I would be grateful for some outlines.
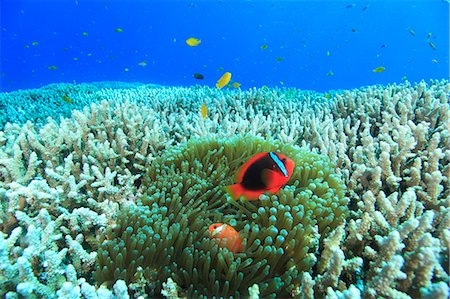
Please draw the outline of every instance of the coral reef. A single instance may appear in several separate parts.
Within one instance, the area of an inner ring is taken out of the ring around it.
[[[240,288],[235,283],[244,283],[242,290],[253,297],[274,294],[287,294],[303,298],[325,297],[330,298],[447,298],[449,294],[450,201],[449,190],[450,166],[449,110],[450,84],[444,80],[409,84],[365,87],[358,90],[335,91],[329,99],[322,94],[291,89],[218,90],[200,87],[185,88],[144,86],[121,88],[104,88],[100,85],[55,85],[37,90],[0,94],[2,112],[0,141],[0,295],[10,298],[26,297],[33,298],[124,298],[145,295],[151,288],[155,295],[174,298],[181,295],[226,294]],[[230,175],[251,152],[240,146],[241,156],[236,154],[229,160],[217,160],[223,172],[216,172],[211,159],[224,151],[213,142],[232,143],[236,135],[268,142],[274,147],[294,148],[331,161],[330,173],[346,185],[345,194],[297,192],[301,186],[320,187],[324,182],[302,182],[300,177],[294,178],[274,197],[264,196],[256,203],[223,201],[223,191],[217,186],[230,183]],[[349,212],[344,223],[334,222],[327,209],[334,211],[336,205],[308,212],[320,216],[309,219],[307,240],[301,240],[306,252],[300,254],[299,271],[280,274],[287,264],[285,251],[275,263],[271,252],[257,251],[287,239],[280,229],[264,241],[259,237],[274,222],[282,228],[289,222],[277,213],[292,213],[297,203],[304,207],[306,198],[317,199],[336,196],[349,199]],[[200,221],[219,222],[221,213],[246,237],[244,256],[253,254],[251,262],[217,247],[204,235],[207,225],[200,225]],[[132,250],[151,238],[155,248],[164,248],[157,256],[149,256]],[[261,281],[239,278],[239,270],[260,271]],[[209,147],[191,152],[186,148],[197,140],[208,140]],[[129,254],[135,265],[117,266],[120,255]],[[158,272],[138,266],[140,255],[152,261],[144,265],[156,265]],[[209,117],[203,120],[199,112],[200,103],[208,105]],[[50,101],[67,94],[73,103]],[[166,265],[167,257],[179,256],[175,264]],[[111,249],[115,259],[104,258],[102,253]],[[268,274],[263,267],[255,258],[266,260]],[[195,265],[207,261],[205,273]],[[183,216],[189,209],[193,214],[184,221]],[[202,200],[194,202],[191,197],[179,194],[189,194]],[[181,174],[191,171],[195,174],[187,178]],[[320,225],[324,219],[331,225]],[[129,274],[126,267],[135,267]],[[277,201],[277,211],[271,211]],[[116,241],[118,248],[110,247]],[[163,234],[172,238],[161,239]]]

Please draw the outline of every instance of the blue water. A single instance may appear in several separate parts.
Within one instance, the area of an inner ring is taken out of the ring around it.
[[[431,79],[449,79],[449,2],[440,0],[406,1],[221,1],[214,0],[200,1],[117,1],[57,0],[51,1],[23,0],[1,0],[1,91],[34,88],[57,82],[78,83],[96,81],[124,81],[186,86],[199,84],[213,87],[220,76],[226,71],[232,72],[232,80],[242,84],[241,88],[268,86],[291,87],[321,91],[400,82],[406,78],[412,82]],[[184,41],[190,37],[200,38],[202,42],[198,47],[190,47]],[[205,80],[194,79],[193,73],[204,74]],[[376,73],[372,70],[380,66],[386,67],[384,72]],[[430,41],[435,45],[435,50],[429,45]],[[118,27],[123,32],[115,32]]]

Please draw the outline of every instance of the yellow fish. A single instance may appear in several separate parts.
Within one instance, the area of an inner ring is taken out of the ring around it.
[[[375,72],[373,73],[380,73],[385,71],[385,67],[381,66],[379,67],[377,67],[371,71]]]
[[[233,82],[232,86],[235,88],[238,88],[242,85],[238,82]]]
[[[202,104],[200,110],[200,112],[204,120],[205,119],[206,121],[208,110],[206,104]]]
[[[225,72],[219,80],[218,80],[216,84],[216,88],[220,89],[227,85],[230,81],[232,76],[230,72]]]
[[[68,103],[72,103],[73,102],[71,98],[66,95],[63,95],[63,100]]]
[[[198,46],[201,42],[201,40],[193,37],[190,38],[189,37],[186,41],[186,44],[192,47],[194,46]]]

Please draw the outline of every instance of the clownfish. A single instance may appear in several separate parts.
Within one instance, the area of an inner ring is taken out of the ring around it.
[[[215,223],[211,225],[210,224],[209,229],[208,228],[211,238],[218,240],[219,247],[223,248],[227,248],[230,252],[237,253],[241,251],[242,247],[242,239],[237,231],[231,226],[226,224],[220,223]]]
[[[279,153],[273,152],[263,152],[254,156],[249,160],[237,171],[235,179],[236,184],[227,187],[227,192],[233,199],[237,199],[241,196],[248,200],[257,200],[263,193],[267,191],[273,194],[277,193],[281,187],[287,183],[291,176],[295,165],[294,161]]]

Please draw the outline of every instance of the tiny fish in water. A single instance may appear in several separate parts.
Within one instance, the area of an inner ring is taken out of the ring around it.
[[[434,59],[432,59],[431,62],[434,63],[438,63],[438,60]]]
[[[380,73],[385,71],[385,67],[381,66],[377,67],[372,70],[374,73]]]
[[[238,88],[242,85],[238,82],[233,82],[232,86],[235,88]]]
[[[346,4],[345,8],[352,8],[356,6],[356,4],[352,3],[347,5]]]
[[[260,195],[267,191],[272,194],[276,194],[282,186],[283,187],[291,177],[295,165],[294,161],[282,154],[274,152],[262,152],[249,159],[236,173],[235,180],[236,184],[231,185],[226,188],[228,194],[234,199],[239,199],[241,196],[248,200],[258,200]]]
[[[195,79],[203,80],[204,78],[204,76],[202,74],[198,73],[194,73],[193,76]]]
[[[202,117],[206,120],[208,112],[208,110],[206,104],[202,104],[200,108],[200,112]]]
[[[430,47],[434,50],[437,50],[437,48],[435,44],[431,41],[428,42],[428,43]]]
[[[48,66],[48,69],[51,70],[57,70],[58,68],[58,67],[54,65],[52,65]]]
[[[326,56],[330,56],[330,51],[327,51],[326,54]]]
[[[220,89],[227,85],[230,81],[232,76],[230,72],[225,72],[219,79],[216,84],[216,88]]]
[[[265,50],[269,47],[265,44],[263,44],[261,47],[262,50]]]
[[[407,79],[407,76],[403,76],[401,80],[404,81],[408,80]]]
[[[430,39],[432,36],[433,35],[432,32],[430,32],[427,34],[427,38]]]
[[[219,223],[215,223],[210,225],[208,230],[211,238],[216,239],[219,247],[228,249],[230,252],[237,253],[241,252],[242,248],[242,239],[239,233],[231,226],[227,224]]]
[[[63,95],[63,100],[67,103],[72,103],[73,102],[71,98],[66,95]]]
[[[88,33],[86,32],[82,32],[83,37],[84,36],[88,36]]]
[[[413,36],[416,36],[416,32],[411,28],[408,28],[408,32]]]
[[[35,41],[31,43],[32,46],[36,46],[40,44],[36,41]]]
[[[201,42],[201,40],[193,37],[191,37],[186,40],[186,44],[192,47],[194,46],[198,46]]]
[[[329,76],[333,76],[334,74],[334,72],[330,70],[326,75]]]
[[[119,27],[115,29],[116,34],[117,33],[119,33],[123,32],[123,29]]]
[[[148,65],[147,61],[142,61],[137,64],[137,65],[141,67],[146,67]]]
[[[330,99],[331,98],[331,94],[329,93],[327,93],[324,95],[326,99]]]
[[[276,60],[277,61],[279,62],[283,60],[283,57],[277,57]]]

